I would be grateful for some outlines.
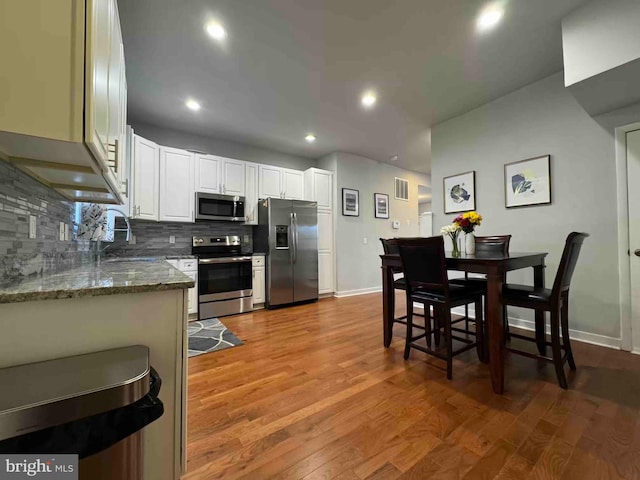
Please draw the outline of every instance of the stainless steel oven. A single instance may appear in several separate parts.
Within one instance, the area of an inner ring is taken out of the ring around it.
[[[239,236],[200,238],[193,237],[193,253],[198,255],[199,320],[246,312],[252,310],[252,256],[241,254],[241,244]]]
[[[213,220],[222,221],[243,222],[246,220],[245,215],[245,198],[241,196],[237,196],[213,194],[201,193],[197,192],[196,197],[195,220]]]

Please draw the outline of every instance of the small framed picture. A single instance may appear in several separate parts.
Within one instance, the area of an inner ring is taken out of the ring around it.
[[[550,155],[541,156],[504,165],[505,196],[505,207],[508,208],[547,204],[551,203]]]
[[[443,193],[444,197],[443,202],[445,214],[465,212],[476,210],[475,183],[475,171],[472,171],[443,178]]]
[[[380,193],[374,193],[374,198],[375,218],[389,219],[389,195]]]
[[[359,216],[359,191],[354,189],[342,188],[342,216]]]

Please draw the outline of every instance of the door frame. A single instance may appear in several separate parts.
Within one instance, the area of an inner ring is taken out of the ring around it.
[[[631,267],[628,192],[627,146],[626,137],[627,133],[640,129],[640,121],[631,124],[615,128],[615,147],[618,225],[618,262],[620,315],[621,349],[635,353],[640,355],[640,345],[633,345],[633,338],[632,334],[633,326],[631,303],[631,277],[630,273]]]

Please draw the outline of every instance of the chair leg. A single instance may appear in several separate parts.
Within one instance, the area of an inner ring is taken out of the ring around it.
[[[443,318],[445,333],[447,365],[447,379],[450,380],[452,379],[452,361],[453,357],[452,352],[452,343],[451,316],[451,312],[449,308],[445,308],[443,312]]]
[[[469,317],[468,304],[465,304],[465,328],[468,332],[469,328]]]
[[[503,318],[504,335],[504,339],[505,343],[511,339],[510,336],[509,324],[508,319],[508,315],[507,306],[503,304],[503,310],[502,314]]]
[[[431,328],[431,305],[425,304],[424,307],[425,317],[424,315],[425,323],[425,327],[426,341],[427,347],[431,348],[431,337],[432,333]]]
[[[412,341],[413,333],[412,335],[413,321],[413,303],[411,298],[407,295],[407,316],[406,320],[407,324],[405,346],[404,355],[404,359],[407,360],[410,355],[410,346]]]
[[[558,305],[557,307],[552,309],[550,317],[550,321],[552,345],[553,362],[560,387],[564,389],[568,388],[566,379],[563,367],[561,346],[560,341],[560,309]]]
[[[438,306],[434,306],[434,338],[435,344],[438,348],[440,345],[440,330],[442,319],[442,309]]]
[[[561,311],[561,320],[562,336],[564,348],[567,354],[567,361],[571,370],[576,370],[576,367],[572,352],[569,333],[568,322],[568,296],[563,297],[563,303]]]
[[[482,299],[480,297],[475,303],[476,318],[475,319],[475,328],[477,348],[477,354],[480,361],[486,363],[488,360],[486,352],[486,346],[484,340],[484,324],[482,303]]]
[[[545,325],[545,318],[546,312],[542,310],[535,310],[535,338],[539,354],[545,356],[547,346],[546,342]]]

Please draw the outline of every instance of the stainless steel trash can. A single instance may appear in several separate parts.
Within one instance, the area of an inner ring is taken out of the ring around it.
[[[105,351],[0,369],[0,390],[4,391],[0,399],[0,453],[41,454],[77,453],[80,459],[79,478],[93,479],[141,480],[143,476],[143,447],[142,428],[163,415],[163,404],[158,398],[161,382],[160,378],[150,365],[148,347],[137,345]]]

